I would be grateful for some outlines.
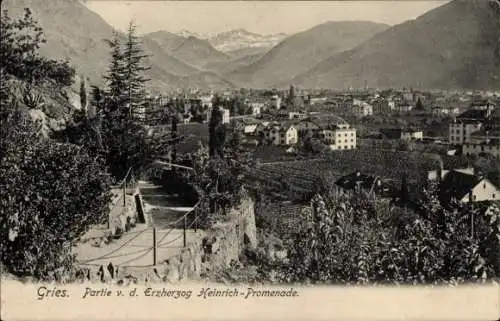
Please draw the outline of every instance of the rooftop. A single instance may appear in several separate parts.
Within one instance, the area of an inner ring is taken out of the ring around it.
[[[452,170],[444,176],[444,178],[440,185],[440,189],[441,197],[446,200],[449,200],[453,198],[460,200],[470,192],[483,178],[483,177],[465,173],[460,171]]]

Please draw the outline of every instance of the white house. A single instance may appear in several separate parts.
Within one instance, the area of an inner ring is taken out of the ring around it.
[[[201,103],[204,108],[212,108],[213,95],[204,95],[200,97]]]
[[[224,109],[223,107],[222,112],[222,124],[226,124],[230,122],[230,110],[228,109]]]
[[[419,130],[402,130],[400,139],[403,140],[423,140],[423,131]]]
[[[457,144],[470,143],[474,142],[472,138],[473,134],[480,131],[484,127],[483,125],[491,118],[492,114],[491,108],[485,109],[475,109],[471,108],[464,112],[455,118],[454,121],[449,124],[449,142],[452,144]]]
[[[355,99],[353,103],[352,110],[354,114],[358,117],[361,117],[373,115],[373,106],[365,102]]]
[[[347,124],[339,124],[334,128],[328,129],[324,129],[320,131],[320,137],[323,139],[324,143],[328,145],[331,150],[344,150],[355,149],[357,144],[356,137],[356,129],[351,127]]]
[[[326,97],[311,97],[309,101],[310,104],[313,105],[321,104],[326,102],[328,98]]]
[[[271,125],[266,128],[265,132],[265,136],[272,145],[280,146],[284,145],[288,146],[289,145],[293,145],[298,143],[298,132],[294,125],[279,124]]]
[[[270,106],[279,110],[281,108],[282,100],[278,95],[273,95],[271,98],[270,102]]]
[[[442,201],[448,202],[452,199],[455,199],[461,202],[466,203],[488,201],[495,201],[500,199],[500,190],[492,183],[487,179],[483,177],[463,172],[453,170],[445,174],[443,180],[440,185],[440,194]]]

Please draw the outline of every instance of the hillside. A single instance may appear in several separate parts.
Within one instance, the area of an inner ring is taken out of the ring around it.
[[[254,53],[256,54],[251,54],[235,58],[228,61],[210,63],[205,66],[206,70],[211,70],[219,74],[226,74],[230,73],[235,70],[253,63],[262,57],[264,53]]]
[[[492,8],[493,2],[477,1],[455,0],[431,11],[414,20],[403,23],[381,33],[350,51],[331,56],[309,71],[295,78],[292,83],[309,88],[339,88],[364,86],[366,81],[369,87],[391,87],[409,86],[425,88],[500,88],[500,13]]]
[[[387,25],[370,22],[352,21],[343,21],[341,22],[330,22],[322,24],[303,32],[294,35],[287,38],[274,47],[261,58],[257,61],[247,66],[240,68],[229,74],[229,77],[239,82],[252,87],[266,87],[285,82],[315,66],[317,64],[335,53],[351,49],[370,38],[375,34],[388,28]]]
[[[206,64],[211,63],[228,61],[230,58],[228,55],[217,50],[206,40],[199,39],[193,36],[184,37],[165,31],[159,31],[147,34],[144,37],[156,42],[163,50],[185,62],[196,67],[203,68]]]
[[[102,74],[107,68],[110,57],[109,49],[104,40],[112,37],[113,28],[98,15],[89,9],[79,0],[3,0],[1,9],[7,9],[10,16],[19,16],[25,7],[29,7],[35,17],[43,28],[47,42],[41,49],[42,54],[52,58],[68,58],[78,71],[90,79],[93,84],[102,84]],[[182,61],[166,52],[155,42],[144,39],[143,48],[145,52],[150,55],[151,69],[147,75],[151,80],[151,87],[155,90],[166,90],[190,86],[189,76],[193,75],[193,85],[204,85],[201,87],[209,87],[225,81],[209,74],[205,77],[199,77],[201,70]],[[200,79],[215,80],[215,83],[200,83]]]
[[[226,53],[235,59],[242,58],[248,56],[260,55],[261,56],[271,49],[272,48],[262,47],[244,47],[246,48],[242,48],[229,51]]]

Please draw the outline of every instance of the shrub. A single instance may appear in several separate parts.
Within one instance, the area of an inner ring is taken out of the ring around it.
[[[2,125],[1,139],[5,143],[0,153],[0,239],[2,251],[1,260],[9,272],[19,275],[30,275],[39,278],[48,278],[53,271],[70,271],[73,260],[71,249],[72,243],[86,232],[90,225],[100,223],[107,217],[108,203],[110,201],[108,180],[101,170],[101,163],[87,154],[81,147],[37,139],[35,125],[25,121],[11,121]]]

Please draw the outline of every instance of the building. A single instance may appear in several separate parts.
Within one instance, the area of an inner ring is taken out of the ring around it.
[[[386,128],[384,129],[380,129],[380,134],[387,139],[412,140],[423,140],[423,131],[415,129],[392,128]]]
[[[479,142],[471,142],[462,144],[462,154],[467,155],[479,155],[488,154],[498,158],[500,158],[500,140],[497,138],[490,139]]]
[[[470,109],[479,110],[492,110],[495,108],[495,104],[490,100],[486,99],[481,99],[483,100],[476,100],[471,103],[470,108]]]
[[[310,105],[315,105],[322,104],[326,103],[326,102],[328,98],[326,97],[310,97],[309,96],[308,101]]]
[[[433,116],[443,116],[458,115],[460,110],[459,109],[458,107],[450,107],[436,106],[432,108],[432,112]]]
[[[342,177],[335,182],[336,190],[337,194],[342,194],[353,195],[351,194],[362,192],[370,194],[373,193],[379,196],[384,197],[394,197],[398,195],[398,190],[393,185],[390,181],[381,179],[382,178],[366,174],[357,171]]]
[[[222,124],[228,124],[230,121],[230,110],[228,109],[222,108]]]
[[[440,186],[440,198],[443,203],[447,204],[453,199],[463,203],[467,203],[487,201],[497,201],[500,197],[500,190],[486,178],[469,173],[453,170],[444,174]]]
[[[242,119],[237,122],[237,128],[242,131],[245,135],[252,135],[256,134],[258,126],[259,126],[260,122],[256,120],[252,119]]]
[[[270,125],[264,130],[264,138],[271,144],[277,146],[285,146],[294,145],[298,143],[298,132],[294,125],[288,124],[276,124]]]
[[[389,101],[385,99],[379,97],[373,101],[373,113],[376,114],[385,115],[391,113],[394,109],[394,103],[393,101]]]
[[[423,131],[414,129],[405,129],[401,131],[401,135],[400,139],[403,140],[423,140]]]
[[[262,111],[264,108],[265,104],[263,103],[254,102],[249,104],[250,106],[252,116],[253,116],[257,117],[261,115]]]
[[[449,125],[449,140],[450,144],[457,144],[455,145],[471,142],[471,135],[476,132],[480,131],[483,127],[484,123],[490,118],[491,114],[491,109],[469,109],[456,117]]]
[[[414,109],[414,105],[407,102],[404,102],[396,107],[397,111],[400,113],[407,113],[413,110]]]
[[[303,119],[307,118],[307,114],[299,112],[288,112],[288,118],[291,119]]]
[[[299,135],[299,137],[311,136],[311,137],[320,130],[320,126],[316,123],[308,119],[304,119],[294,124],[294,127],[296,127],[298,131]]]
[[[201,105],[206,109],[211,109],[212,107],[213,97],[214,99],[213,95],[204,95],[199,98],[201,102]]]
[[[360,101],[356,99],[355,98],[352,107],[352,111],[355,116],[359,117],[363,117],[373,115],[373,106],[364,101]]]
[[[357,145],[356,134],[356,129],[351,127],[347,124],[337,124],[336,126],[332,126],[328,128],[323,129],[319,131],[319,138],[322,139],[325,144],[328,145],[331,150],[346,150],[355,149]]]
[[[271,98],[269,103],[271,108],[274,108],[278,110],[280,109],[282,104],[282,100],[280,96],[276,95],[273,95]]]
[[[245,104],[250,108],[252,115],[256,117],[260,115],[265,108],[266,106],[267,99],[260,97],[253,97],[247,100],[246,99]]]

